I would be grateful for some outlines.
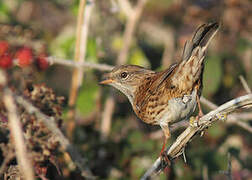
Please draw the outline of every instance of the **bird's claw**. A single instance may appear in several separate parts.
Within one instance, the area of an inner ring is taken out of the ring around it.
[[[163,168],[164,166],[164,169],[167,165],[170,166],[171,166],[171,160],[170,160],[168,155],[167,155],[166,151],[164,151],[160,154],[161,160],[161,164]]]
[[[193,117],[195,116],[191,116],[189,120],[189,123],[191,127],[199,127],[199,116]]]

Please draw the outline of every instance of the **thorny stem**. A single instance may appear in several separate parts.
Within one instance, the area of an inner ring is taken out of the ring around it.
[[[9,123],[8,123],[11,135],[13,139],[14,143],[15,151],[20,171],[26,180],[33,180],[34,178],[34,173],[32,165],[27,153],[27,150],[25,145],[25,141],[24,141],[21,123],[19,117],[12,93],[11,92],[8,88],[5,88],[4,91],[3,100],[6,108],[8,112],[8,117]]]
[[[74,147],[75,146],[71,145],[69,141],[63,134],[60,130],[55,123],[55,119],[52,117],[50,117],[41,112],[38,108],[35,107],[29,102],[22,97],[20,96],[15,96],[17,103],[24,107],[27,111],[28,113],[32,114],[34,113],[45,125],[55,136],[58,140],[63,149],[69,153],[73,161],[76,165],[81,171],[82,172],[82,176],[88,179],[94,179],[94,177],[89,169],[86,165],[86,161],[88,161],[82,157]]]

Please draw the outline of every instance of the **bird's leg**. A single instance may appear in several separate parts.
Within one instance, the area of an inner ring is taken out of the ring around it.
[[[200,99],[197,93],[196,97],[196,101],[198,106],[199,111],[197,116],[195,117],[191,117],[190,120],[190,125],[193,127],[199,127],[199,120],[204,114],[202,110],[200,102]]]
[[[167,139],[165,135],[163,137],[163,143],[162,148],[160,154],[160,156],[162,156],[164,152],[166,144]]]
[[[204,114],[202,110],[200,102],[200,99],[197,93],[196,98],[196,99],[199,111],[197,117],[196,115],[196,120],[198,126],[198,122],[199,120]]]
[[[199,111],[198,116],[201,117],[204,115],[204,114],[201,107],[200,100],[199,96],[197,94],[196,96],[196,100],[198,105]]]
[[[170,131],[168,125],[169,124],[164,124],[166,125],[160,125],[164,133],[163,143],[162,148],[160,154],[161,158],[164,158],[165,162],[168,162],[166,163],[170,164],[170,161],[167,154],[166,155],[165,148],[167,140],[170,138]]]

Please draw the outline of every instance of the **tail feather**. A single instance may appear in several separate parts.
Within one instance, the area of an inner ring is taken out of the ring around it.
[[[183,60],[179,63],[176,71],[172,77],[172,84],[176,87],[177,87],[182,91],[184,91],[191,88],[196,82],[202,78],[202,73],[204,65],[204,60],[206,49],[210,41],[214,36],[218,29],[218,24],[216,23],[211,23],[209,24],[205,24],[199,27],[196,31],[193,37],[190,41],[185,44],[184,51],[182,56]]]
[[[218,30],[219,24],[215,22],[215,23],[204,24],[199,27],[196,31],[191,41],[185,43],[184,50],[183,49],[182,59],[183,61],[187,61],[191,56],[194,49],[199,46],[201,47],[203,53],[205,51],[210,41]]]

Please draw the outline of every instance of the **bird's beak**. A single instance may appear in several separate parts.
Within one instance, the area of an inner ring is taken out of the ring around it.
[[[116,81],[112,79],[109,73],[104,75],[103,76],[104,81],[103,79],[99,84],[104,84],[105,85],[110,84]]]
[[[108,79],[101,81],[100,84],[106,84],[104,85],[109,84],[110,84],[114,82],[115,81],[111,79]]]

